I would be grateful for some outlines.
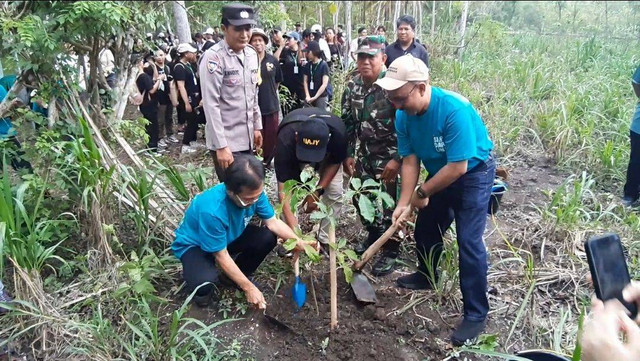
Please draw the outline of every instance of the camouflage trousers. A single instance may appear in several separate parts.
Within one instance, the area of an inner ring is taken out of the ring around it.
[[[398,182],[386,183],[382,183],[381,177],[388,160],[372,160],[360,155],[356,160],[356,165],[355,176],[361,179],[363,183],[368,179],[372,179],[381,184],[384,191],[390,195],[393,200],[397,202],[397,195],[399,195],[398,186]],[[376,207],[376,214],[373,222],[369,222],[363,217],[359,208],[357,199],[353,198],[353,203],[358,213],[361,222],[369,233],[368,240],[369,245],[379,238],[392,224],[392,215],[395,207],[387,208],[382,209],[383,204],[377,204],[376,197],[370,193],[366,195],[373,203]],[[391,253],[397,255],[401,239],[395,233],[382,249],[387,253]]]

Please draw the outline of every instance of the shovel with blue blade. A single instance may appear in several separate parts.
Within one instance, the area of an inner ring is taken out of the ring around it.
[[[305,284],[301,282],[299,274],[299,258],[296,254],[296,259],[294,263],[294,268],[295,282],[292,288],[292,297],[299,310],[305,303],[306,299],[306,291],[307,289]]]

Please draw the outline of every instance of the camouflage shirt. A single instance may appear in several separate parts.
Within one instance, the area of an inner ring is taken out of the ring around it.
[[[347,85],[343,94],[342,103],[342,118],[346,126],[348,145],[348,157],[354,157],[357,139],[360,141],[359,154],[371,161],[388,161],[392,159],[400,160],[397,150],[397,138],[394,125],[395,109],[380,87],[374,85],[366,86],[358,73]],[[385,71],[382,71],[378,79],[385,77]]]

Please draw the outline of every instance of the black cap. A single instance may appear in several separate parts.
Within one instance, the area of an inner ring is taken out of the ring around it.
[[[242,4],[234,3],[223,6],[221,10],[223,20],[227,20],[231,25],[235,26],[252,25],[256,25],[255,15],[252,7]]]
[[[305,49],[301,50],[304,52],[310,52],[308,51],[315,52],[321,51],[321,49],[318,42],[316,41],[310,41]]]
[[[325,158],[330,135],[329,127],[323,119],[316,117],[310,117],[299,130],[297,135],[296,156],[299,161],[307,163],[317,163],[321,161]]]

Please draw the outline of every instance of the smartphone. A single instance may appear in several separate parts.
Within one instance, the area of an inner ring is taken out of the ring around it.
[[[618,299],[631,313],[630,317],[634,319],[638,312],[636,304],[624,301],[622,294],[623,289],[630,283],[630,277],[622,245],[618,234],[605,234],[605,235],[593,237],[585,242],[585,248],[588,262],[596,295],[598,299],[605,301],[612,299]]]

